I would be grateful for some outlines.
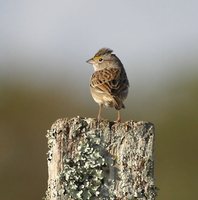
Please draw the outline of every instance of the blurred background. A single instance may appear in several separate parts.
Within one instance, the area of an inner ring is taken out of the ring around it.
[[[35,200],[44,198],[47,185],[47,163],[46,159],[47,145],[46,132],[55,120],[59,118],[80,116],[85,117],[93,117],[97,115],[98,107],[91,97],[89,90],[89,80],[93,70],[92,66],[85,62],[102,47],[111,47],[123,63],[127,72],[131,87],[126,104],[126,109],[122,111],[123,120],[146,120],[154,123],[156,130],[155,153],[155,170],[156,184],[159,189],[157,200],[177,200],[196,199],[198,159],[198,132],[198,30],[197,22],[198,16],[198,0],[149,0],[101,1],[86,0],[82,1],[72,0],[31,0],[27,1],[23,0],[14,1],[10,0],[0,0],[0,6],[0,160],[0,199],[5,200],[13,199],[18,200]],[[116,112],[112,109],[103,111],[103,117],[112,120],[116,118]]]

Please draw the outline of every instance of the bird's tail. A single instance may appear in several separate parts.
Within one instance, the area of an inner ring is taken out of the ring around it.
[[[119,109],[125,108],[125,106],[120,98],[118,97],[113,96],[114,102],[114,106],[116,110],[121,110]]]

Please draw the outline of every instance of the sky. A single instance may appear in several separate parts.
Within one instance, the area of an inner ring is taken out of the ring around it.
[[[108,47],[113,49],[116,54],[122,61],[126,69],[129,78],[138,85],[142,84],[153,83],[155,84],[163,79],[166,80],[174,74],[197,72],[198,55],[198,28],[197,24],[198,14],[198,1],[194,0],[131,0],[119,1],[111,0],[107,1],[103,0],[98,1],[90,0],[79,1],[75,0],[59,0],[55,1],[51,0],[20,0],[16,1],[12,0],[0,0],[0,77],[9,77],[11,80],[16,77],[29,77],[26,79],[59,82],[65,79],[77,80],[85,84],[93,70],[85,61],[91,57],[102,47]]]

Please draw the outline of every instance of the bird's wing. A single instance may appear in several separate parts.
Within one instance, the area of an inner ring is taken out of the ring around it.
[[[119,95],[120,92],[126,90],[129,86],[128,80],[124,70],[123,70],[119,68],[107,68],[109,69],[105,69],[97,71],[92,75],[91,80],[90,86],[95,89],[99,91],[97,92],[103,92],[108,93],[113,96],[115,96]]]

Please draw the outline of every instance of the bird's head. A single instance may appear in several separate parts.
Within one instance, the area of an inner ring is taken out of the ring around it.
[[[101,70],[109,67],[114,67],[118,66],[115,64],[119,61],[120,62],[118,58],[117,58],[115,54],[112,54],[113,50],[112,50],[108,48],[103,48],[99,50],[91,59],[87,60],[87,64],[88,63],[93,65],[95,71]]]

